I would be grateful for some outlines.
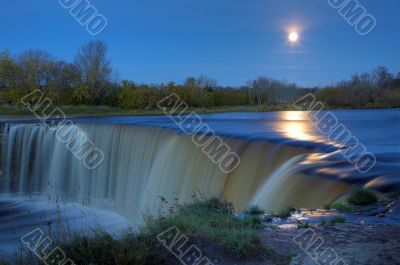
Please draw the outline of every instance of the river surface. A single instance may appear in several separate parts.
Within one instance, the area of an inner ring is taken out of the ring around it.
[[[318,166],[313,169],[308,167],[308,172],[323,174],[327,177],[352,181],[357,181],[361,180],[367,182],[368,179],[379,177],[380,181],[376,181],[370,186],[376,188],[389,189],[400,184],[400,109],[384,109],[370,110],[344,110],[322,111],[319,118],[330,112],[338,119],[338,125],[342,125],[354,138],[350,142],[329,140],[337,134],[334,130],[331,135],[319,131],[315,119],[311,118],[308,112],[291,111],[260,113],[228,113],[201,115],[201,121],[209,126],[217,135],[243,139],[250,141],[265,141],[297,146],[320,149],[322,153],[332,154],[328,156],[310,157],[310,164],[322,160],[335,160],[332,166],[324,162],[324,171]],[[149,126],[167,128],[172,128],[183,134],[182,127],[169,117],[164,116],[146,117],[131,117],[121,116],[119,117],[83,118],[73,119],[78,123],[111,124]],[[359,174],[351,160],[344,158],[341,154],[333,151],[343,148],[348,148],[357,143],[366,147],[366,152],[370,152],[376,157],[377,163],[368,172]]]
[[[217,134],[232,137],[243,138],[249,140],[257,140],[280,141],[289,140],[328,144],[329,144],[324,135],[319,132],[309,118],[307,112],[291,111],[286,111],[282,112],[252,113],[243,112],[200,115],[203,122],[211,127]],[[396,153],[396,157],[400,157],[400,109],[380,109],[376,110],[336,110],[330,111],[337,117],[338,121],[346,127],[355,136],[374,153]],[[111,116],[113,117],[83,118],[76,118],[72,120],[81,123],[137,125],[179,129],[179,126],[173,122],[171,118],[164,116],[148,116],[144,117],[126,116]],[[321,116],[329,111],[322,111]]]
[[[250,140],[269,140],[273,141],[290,140],[306,141],[327,143],[309,119],[307,112],[289,111],[283,111],[281,112],[253,113],[243,112],[212,114],[200,115],[203,122],[208,125],[216,132],[220,135],[243,138]],[[379,109],[377,110],[335,110],[331,111],[345,127],[351,131],[369,150],[375,153],[388,153],[393,152],[400,156],[400,109]],[[165,128],[173,128],[179,130],[179,126],[166,116],[111,116],[109,117],[93,117],[71,118],[74,122],[81,123],[104,124],[135,125],[160,127]],[[0,122],[13,121],[13,120],[24,121],[28,121],[35,118],[20,116],[0,116]],[[322,111],[323,114],[329,111]]]

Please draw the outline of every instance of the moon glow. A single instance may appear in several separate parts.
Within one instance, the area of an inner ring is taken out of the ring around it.
[[[296,32],[290,32],[288,36],[288,38],[289,42],[294,43],[298,42],[299,38],[299,34]]]

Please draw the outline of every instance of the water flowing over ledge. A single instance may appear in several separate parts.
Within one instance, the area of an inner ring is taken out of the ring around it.
[[[375,170],[367,174],[357,173],[348,162],[343,159],[334,145],[325,143],[322,137],[312,132],[312,127],[295,112],[286,114],[287,119],[272,116],[267,120],[259,115],[225,114],[205,116],[205,120],[240,157],[241,162],[238,168],[231,173],[225,173],[202,152],[192,141],[191,136],[182,134],[167,117],[147,117],[77,118],[73,120],[79,128],[105,155],[104,161],[98,168],[91,170],[87,168],[55,136],[55,131],[49,130],[47,126],[37,123],[7,123],[3,146],[3,176],[1,180],[2,193],[36,193],[45,194],[56,200],[71,202],[87,202],[95,208],[115,211],[126,217],[134,225],[141,223],[142,214],[148,212],[156,214],[168,211],[160,198],[171,204],[175,202],[190,202],[194,193],[201,193],[208,197],[221,194],[223,198],[233,202],[237,210],[253,205],[258,205],[268,211],[290,206],[314,208],[319,207],[337,198],[352,187],[348,184],[356,183],[378,189],[390,189],[398,187],[400,179],[396,176],[399,162],[397,154],[390,159],[387,152],[378,155],[379,160]]]

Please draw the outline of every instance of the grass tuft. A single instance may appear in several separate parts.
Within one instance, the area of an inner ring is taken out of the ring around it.
[[[263,227],[262,223],[263,221],[260,217],[254,216],[250,216],[243,219],[243,220],[246,225],[251,227],[255,229],[259,229]]]
[[[330,220],[330,225],[334,226],[336,224],[345,223],[346,221],[347,220],[343,217],[337,217]]]
[[[372,192],[371,191],[360,188],[355,188],[357,189],[353,190],[349,196],[348,201],[351,204],[361,206],[369,205],[374,203],[378,201],[378,199],[376,195]]]
[[[312,227],[309,223],[305,222],[301,222],[303,223],[299,223],[297,226],[298,229],[307,229]]]
[[[250,207],[245,211],[247,214],[254,215],[259,215],[264,214],[264,210],[262,210],[259,206],[255,205]]]
[[[281,218],[286,218],[290,217],[292,213],[296,212],[296,208],[292,207],[288,207],[279,211],[278,216]]]
[[[61,244],[61,247],[76,264],[128,265],[147,265],[170,264],[165,262],[171,259],[178,262],[157,239],[157,235],[173,227],[177,227],[181,233],[187,236],[192,244],[208,245],[212,244],[223,248],[227,253],[239,259],[258,259],[281,260],[282,258],[264,246],[255,230],[260,227],[262,222],[260,218],[253,216],[240,220],[233,215],[234,211],[232,204],[227,202],[222,202],[218,198],[197,200],[193,203],[184,205],[177,205],[175,210],[168,217],[145,216],[145,225],[137,232],[127,232],[123,237],[116,239],[101,231],[95,231],[93,236],[76,235],[71,242]]]

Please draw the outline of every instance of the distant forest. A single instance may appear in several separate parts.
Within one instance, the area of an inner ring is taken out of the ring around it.
[[[262,77],[248,81],[246,85],[239,87],[228,87],[218,85],[217,81],[206,76],[194,77],[188,77],[183,84],[177,84],[173,82],[162,84],[140,84],[127,80],[120,81],[115,78],[115,71],[107,54],[107,44],[101,41],[87,42],[77,53],[74,62],[69,62],[58,60],[45,51],[37,50],[31,50],[15,55],[6,50],[0,53],[0,105],[5,106],[21,105],[21,98],[30,92],[39,89],[52,99],[54,104],[60,105],[104,105],[126,109],[150,109],[156,107],[156,102],[171,93],[176,93],[188,104],[193,107],[204,107],[258,105],[264,104],[271,105],[288,104],[304,94],[311,92],[321,101],[331,108],[359,108],[400,107],[400,73],[396,74],[390,73],[386,67],[378,67],[369,73],[355,74],[348,80],[340,82],[333,86],[317,88],[308,88],[300,87],[293,83]]]

